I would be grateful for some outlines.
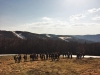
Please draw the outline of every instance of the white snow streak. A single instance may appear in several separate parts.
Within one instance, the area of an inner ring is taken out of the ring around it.
[[[47,37],[52,37],[50,35],[46,34]]]
[[[70,37],[58,37],[63,40],[70,39],[72,38]]]
[[[26,39],[24,36],[23,37],[21,33],[19,34],[14,31],[12,31],[14,35],[15,35],[19,38],[24,39]]]
[[[69,42],[68,39],[72,39],[72,37],[58,37],[61,39],[67,42]]]

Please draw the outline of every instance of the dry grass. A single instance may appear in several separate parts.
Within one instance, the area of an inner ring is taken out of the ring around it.
[[[74,58],[72,59],[62,59],[62,58],[58,61],[54,61],[52,62],[51,60],[41,61],[39,58],[39,61],[35,61],[31,62],[28,60],[28,62],[24,62],[22,59],[21,63],[14,63],[13,57],[11,56],[8,57],[4,56],[5,57],[0,57],[0,75],[100,75],[100,59],[95,59],[91,58],[85,59],[79,59],[79,60]]]

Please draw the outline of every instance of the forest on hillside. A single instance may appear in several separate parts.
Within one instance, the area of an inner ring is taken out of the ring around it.
[[[85,43],[87,42],[83,43],[71,42],[67,42],[59,40],[55,40],[45,39],[46,40],[40,39],[36,39],[34,40],[30,39],[24,40],[16,38],[0,38],[0,54],[25,54],[23,53],[28,54],[36,52],[34,53],[39,53],[54,52],[61,52],[59,53],[65,52],[69,52],[67,51],[74,53],[72,54],[76,54],[76,52],[85,52],[86,55],[100,55],[100,43]]]

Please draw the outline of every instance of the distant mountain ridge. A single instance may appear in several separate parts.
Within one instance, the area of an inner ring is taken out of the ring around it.
[[[78,35],[62,35],[48,34],[38,34],[25,31],[0,31],[0,38],[14,38],[27,39],[43,39],[43,40],[47,39],[56,40],[60,40],[68,42],[76,42],[83,43],[88,42],[86,43],[100,42],[100,34],[96,35],[82,35],[84,36]]]
[[[74,36],[74,37],[87,40],[96,42],[100,42],[100,34],[96,34],[98,35],[78,35]]]

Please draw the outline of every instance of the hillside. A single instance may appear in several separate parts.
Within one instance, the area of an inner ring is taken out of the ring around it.
[[[15,36],[12,32],[13,31],[0,31],[0,38],[19,38]]]
[[[60,40],[68,42],[76,42],[83,43],[88,42],[86,43],[91,43],[95,42],[95,41],[88,38],[89,39],[87,39],[83,37],[76,36],[70,35],[62,35],[48,34],[40,34],[34,33],[23,31],[0,31],[0,38],[14,38],[27,39],[41,39],[46,40],[47,39],[56,40]],[[96,39],[98,38],[93,38]],[[95,37],[96,37],[96,36],[95,35]]]
[[[76,54],[76,52],[85,52],[85,54],[90,55],[100,55],[100,43],[98,42],[92,42],[87,40],[75,38],[74,36],[66,35],[62,35],[46,34],[39,34],[27,32],[21,31],[0,31],[0,53],[3,54],[14,54],[33,53],[33,52],[37,53],[56,52],[61,52],[61,53],[70,51],[71,52],[74,54]]]

